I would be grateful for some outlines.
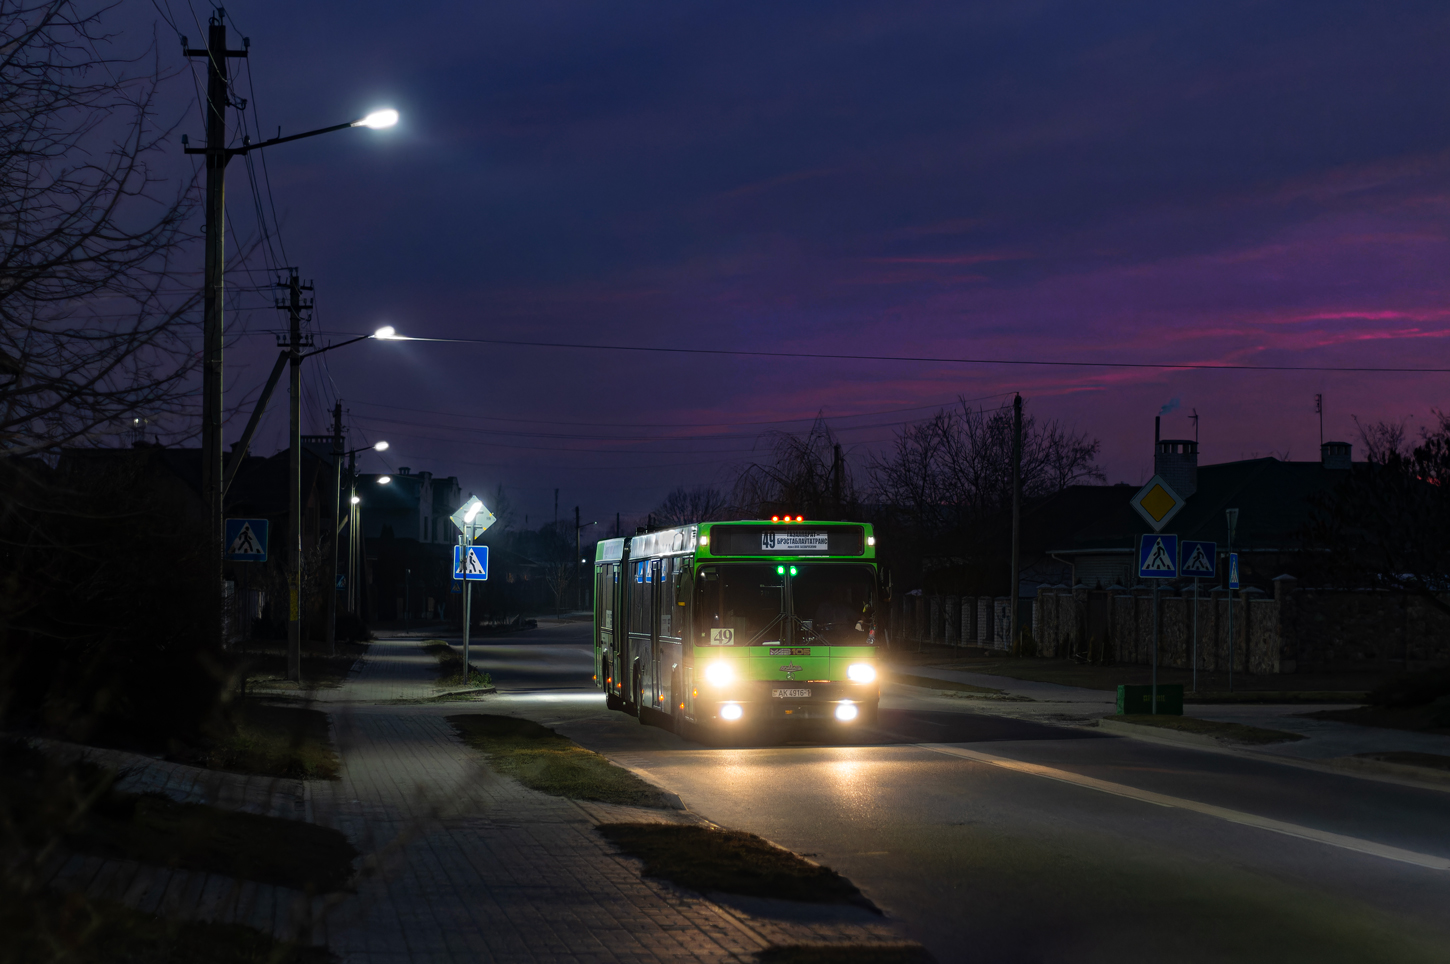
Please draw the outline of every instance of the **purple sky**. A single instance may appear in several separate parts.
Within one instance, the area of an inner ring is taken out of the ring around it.
[[[1095,360],[1446,366],[1446,222],[1450,212],[1450,12],[1440,3],[875,3],[528,3],[234,3],[227,11],[253,45],[238,85],[265,134],[294,133],[393,105],[404,117],[393,132],[346,131],[270,150],[267,169],[289,261],[316,283],[319,332],[368,332],[386,322],[411,335],[859,353],[859,363],[654,355],[416,343],[359,343],[312,363],[305,431],[322,431],[322,405],[342,396],[354,438],[391,440],[388,464],[462,476],[466,490],[505,485],[533,525],[552,515],[552,488],[591,519],[645,513],[672,485],[726,480],[770,421],[828,414],[860,467],[897,424],[954,399],[1022,391],[1031,410],[1101,437],[1109,481],[1142,481],[1151,463],[1152,416],[1176,399],[1164,435],[1192,436],[1186,413],[1198,409],[1206,463],[1264,454],[1317,457],[1316,392],[1326,395],[1326,437],[1353,439],[1352,417],[1426,420],[1447,375],[1127,371],[879,362],[872,354]],[[241,292],[227,372],[231,405],[264,380],[279,319],[266,296]],[[239,235],[257,233],[244,164],[229,169],[229,214]],[[286,407],[275,405],[260,438],[264,453],[283,442]],[[168,0],[184,34],[201,36],[184,4]]]

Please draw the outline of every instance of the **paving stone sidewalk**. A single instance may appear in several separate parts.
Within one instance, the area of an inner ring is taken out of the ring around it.
[[[335,905],[322,927],[328,946],[346,962],[503,961],[674,962],[750,961],[765,946],[786,944],[903,943],[890,922],[860,910],[782,908],[714,901],[641,876],[638,862],[621,855],[593,829],[598,823],[616,821],[695,821],[693,814],[573,802],[532,791],[487,769],[480,755],[459,743],[444,715],[486,709],[487,704],[417,705],[362,705],[351,700],[330,709],[344,772],[340,782],[312,784],[316,820],[344,831],[366,857],[356,896]],[[382,680],[395,673],[404,687],[415,663],[407,658],[408,642],[387,641],[388,662],[358,676],[375,692],[397,693]]]

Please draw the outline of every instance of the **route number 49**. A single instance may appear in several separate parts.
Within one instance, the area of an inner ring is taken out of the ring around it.
[[[711,645],[718,645],[729,646],[734,644],[735,629],[711,629],[710,634],[710,641]]]

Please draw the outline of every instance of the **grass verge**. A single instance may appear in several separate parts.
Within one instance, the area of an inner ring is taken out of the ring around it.
[[[465,744],[486,754],[492,767],[500,773],[513,777],[527,787],[556,796],[634,806],[664,809],[674,806],[674,798],[596,753],[583,748],[552,730],[529,720],[494,715],[472,714],[447,717]]]
[[[995,688],[983,687],[955,681],[934,679],[936,678],[896,673],[892,673],[889,677],[890,681],[931,689],[945,690],[956,692],[995,697],[1004,697],[1008,695],[1004,690]]]
[[[36,852],[54,842],[76,852],[133,860],[152,865],[201,871],[316,892],[345,889],[358,853],[340,832],[303,821],[243,813],[201,804],[182,804],[160,795],[122,793],[113,788],[115,773],[86,762],[59,763],[35,748],[12,742],[0,749],[0,798],[5,836],[23,852]]]
[[[769,947],[757,954],[756,959],[762,964],[935,964],[935,960],[920,944],[886,944],[882,945],[794,945]]]
[[[320,711],[303,707],[280,705],[252,698],[238,702],[231,712],[231,727],[216,733],[208,744],[194,748],[177,748],[169,755],[177,761],[218,770],[302,779],[338,779],[340,763],[331,739],[327,715]]]
[[[1450,756],[1411,751],[1384,751],[1356,754],[1356,757],[1397,764],[1421,767],[1450,772]]]
[[[1431,704],[1422,706],[1402,707],[1367,706],[1343,710],[1328,710],[1305,714],[1309,718],[1324,719],[1364,726],[1386,728],[1436,734],[1450,734],[1450,707]]]
[[[1272,704],[1363,703],[1368,695],[1365,691],[1306,690],[1300,691],[1222,692],[1185,693],[1185,703],[1206,704]]]
[[[702,893],[713,891],[735,894],[816,903],[847,903],[877,910],[850,881],[829,868],[822,867],[750,833],[691,825],[636,823],[600,824],[598,831],[627,854],[644,861],[644,875],[659,878]]]
[[[321,652],[304,650],[301,656],[302,689],[336,688],[342,684],[355,664],[369,650],[366,643],[339,641],[336,645],[336,655],[328,655]],[[248,686],[259,685],[264,687],[286,684],[287,654],[284,644],[254,645],[242,654]]]
[[[1305,739],[1304,735],[1240,724],[1161,714],[1125,714],[1104,716],[1106,720],[1216,737],[1233,743],[1259,745]]]
[[[441,640],[433,640],[424,644],[425,650],[436,658],[439,662],[437,684],[441,686],[450,687],[476,686],[485,687],[492,686],[491,674],[470,667],[467,680],[465,680],[462,656],[449,645]]]
[[[50,964],[61,960],[78,964],[195,964],[331,964],[337,959],[325,949],[275,941],[271,936],[242,925],[164,920],[110,901],[92,901],[78,894],[61,894],[46,890],[21,895],[0,887],[0,933],[6,934],[0,959],[15,964]]]

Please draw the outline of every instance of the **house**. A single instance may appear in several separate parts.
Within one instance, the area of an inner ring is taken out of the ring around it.
[[[363,537],[373,539],[382,537],[385,528],[391,530],[394,538],[416,539],[419,543],[453,545],[457,542],[457,532],[448,518],[463,502],[458,477],[437,477],[426,471],[415,473],[405,465],[395,474],[360,474],[357,479],[357,492]]]

